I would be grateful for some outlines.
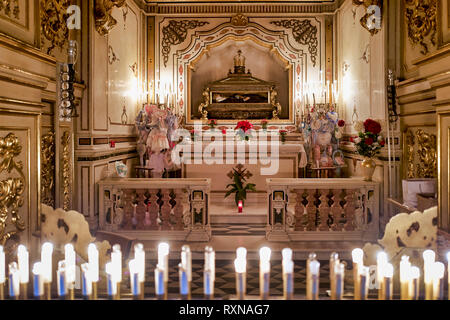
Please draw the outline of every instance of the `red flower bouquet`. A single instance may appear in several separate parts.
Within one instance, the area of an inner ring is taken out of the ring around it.
[[[208,122],[209,127],[212,129],[214,129],[217,124],[217,120],[213,119],[210,119]]]
[[[261,126],[263,130],[267,130],[268,122],[269,121],[265,119],[261,121]]]
[[[363,124],[358,127],[361,131],[358,133],[358,137],[353,139],[357,149],[357,153],[365,157],[371,158],[380,153],[380,151],[385,145],[385,138],[381,135],[382,127],[380,123],[376,121],[371,119],[367,119]]]
[[[281,141],[284,143],[286,140],[287,130],[279,130],[279,133],[281,137]]]
[[[248,141],[251,135],[250,130],[253,129],[253,125],[248,121],[240,121],[239,123],[238,121],[236,128],[235,126],[235,130],[237,130],[237,134],[241,137],[242,140],[244,140]]]

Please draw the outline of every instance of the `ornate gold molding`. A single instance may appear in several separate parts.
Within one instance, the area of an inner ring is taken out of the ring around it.
[[[20,12],[19,1],[17,0],[11,0],[9,1],[0,1],[0,14],[3,14],[10,18],[13,18],[17,20],[19,19]]]
[[[55,202],[54,199],[54,186],[55,164],[55,135],[53,131],[51,131],[46,134],[42,136],[41,147],[41,198],[42,196],[41,202],[49,206],[54,207]]]
[[[62,158],[63,164],[62,168],[63,188],[63,209],[67,211],[70,210],[71,202],[71,180],[70,182],[71,177],[70,144],[70,140],[71,134],[67,131],[65,131],[61,138],[62,152]]]
[[[418,176],[424,178],[435,178],[437,175],[437,140],[436,135],[427,133],[420,129],[416,131],[416,136],[418,144],[418,154],[420,163],[418,164],[417,171]]]
[[[407,171],[406,175],[407,179],[412,179],[415,177],[414,166],[414,152],[415,138],[413,132],[409,129],[408,129],[405,136],[405,148],[407,167]]]
[[[426,42],[427,37],[433,45],[436,46],[437,18],[437,0],[405,0],[406,12],[405,10],[406,23],[408,31],[408,35],[409,39],[413,45],[419,44],[422,48],[421,53],[424,55],[428,54],[430,51]]]
[[[57,47],[61,49],[66,45],[69,37],[69,30],[67,27],[67,20],[69,16],[67,13],[67,9],[70,4],[70,0],[40,0],[40,10],[41,28],[42,40],[47,39],[51,45],[47,50],[47,54],[50,55],[53,49]]]
[[[170,20],[168,25],[162,28],[162,32],[163,36],[161,45],[164,64],[165,67],[167,67],[167,63],[169,59],[169,55],[171,50],[171,46],[176,45],[183,43],[187,36],[188,30],[203,26],[210,23],[205,21],[191,20]]]
[[[303,20],[292,19],[288,20],[271,21],[270,23],[275,25],[279,27],[283,27],[287,29],[292,29],[292,33],[294,38],[299,44],[303,45],[307,45],[309,50],[311,62],[312,61],[314,67],[317,63],[318,49],[318,44],[319,44],[317,36],[318,31],[317,27],[312,25],[310,20]]]
[[[23,172],[23,164],[21,161],[17,161],[14,159],[22,153],[22,147],[19,138],[12,133],[9,133],[6,137],[0,138],[0,173],[5,172],[9,174],[14,170],[22,177],[17,178],[9,177],[7,179],[0,181],[0,245],[4,245],[11,237],[24,230],[25,230],[25,224],[19,214],[18,210],[24,203],[23,195],[25,188],[25,180]]]
[[[360,23],[362,27],[368,31],[372,36],[378,33],[381,29],[383,6],[383,0],[353,0],[353,5],[358,6],[364,5],[362,6],[364,6],[366,10],[366,14],[360,19]],[[377,6],[380,10],[380,28],[369,28],[368,23],[370,18],[374,19],[374,14],[376,14],[376,12],[370,11],[368,8],[372,6]]]
[[[231,19],[231,23],[233,26],[242,27],[247,26],[249,22],[249,18],[242,14],[237,14]]]
[[[127,5],[125,0],[95,0],[94,5],[94,13],[95,23],[96,29],[99,34],[103,36],[108,34],[111,29],[117,24],[117,20],[112,17],[111,13],[114,7],[120,8]]]

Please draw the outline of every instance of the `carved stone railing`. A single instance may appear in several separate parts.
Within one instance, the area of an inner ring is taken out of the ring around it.
[[[209,214],[209,206],[211,179],[133,179],[109,178],[99,182],[99,230],[112,231],[130,236],[140,240],[162,240],[209,241],[211,237],[211,232]]]
[[[359,241],[374,241],[378,238],[379,228],[379,184],[375,182],[368,182],[356,178],[354,179],[267,179],[269,213],[267,222],[266,233],[267,239],[273,241]]]

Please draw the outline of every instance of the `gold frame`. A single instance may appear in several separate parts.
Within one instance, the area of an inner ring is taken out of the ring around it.
[[[443,41],[442,26],[443,28],[442,21],[442,16],[443,12],[441,12],[442,6],[442,5],[441,1],[445,1],[446,0],[437,0],[437,11],[436,22],[438,31],[437,38],[437,49],[441,49],[446,47],[450,47],[450,40],[446,42]],[[448,11],[449,9],[448,15],[449,15],[448,19],[450,24],[450,3],[447,5],[449,6]],[[449,28],[450,30],[450,26],[449,24]]]
[[[450,118],[450,111],[446,110],[448,111],[437,112],[437,137],[438,159],[438,218],[439,228],[447,231],[448,233],[450,230],[450,212],[447,207],[447,226],[443,226],[442,221],[442,217],[445,213],[442,207],[443,198],[442,185],[444,179],[442,175],[443,173],[441,169],[442,165],[442,155],[443,149],[441,145],[442,141],[442,129],[441,120],[444,118]],[[450,175],[450,148],[448,148],[450,141],[450,125],[447,129],[447,181],[449,181]],[[447,195],[447,206],[449,205],[450,201],[449,197]]]
[[[196,119],[191,118],[192,113],[191,96],[191,86],[192,70],[197,62],[212,48],[217,47],[230,40],[233,40],[237,42],[243,42],[247,40],[253,41],[259,45],[270,49],[285,65],[285,70],[288,70],[289,74],[288,78],[289,82],[289,119],[268,120],[269,124],[275,125],[278,124],[295,124],[295,119],[294,115],[295,113],[293,101],[290,99],[293,95],[293,78],[292,65],[277,51],[273,45],[262,42],[253,35],[248,35],[241,37],[233,35],[229,35],[215,43],[207,45],[200,55],[189,63],[187,70],[187,103],[186,124],[191,125],[195,123],[195,121],[202,121],[206,123],[206,120]],[[229,119],[231,120],[218,120],[217,125],[226,125],[235,124],[236,120]],[[253,124],[261,123],[261,120],[248,120]]]

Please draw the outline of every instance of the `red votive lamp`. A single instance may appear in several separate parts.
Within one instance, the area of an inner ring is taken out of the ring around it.
[[[239,200],[238,205],[238,213],[242,213],[243,211],[243,204],[242,200]]]

